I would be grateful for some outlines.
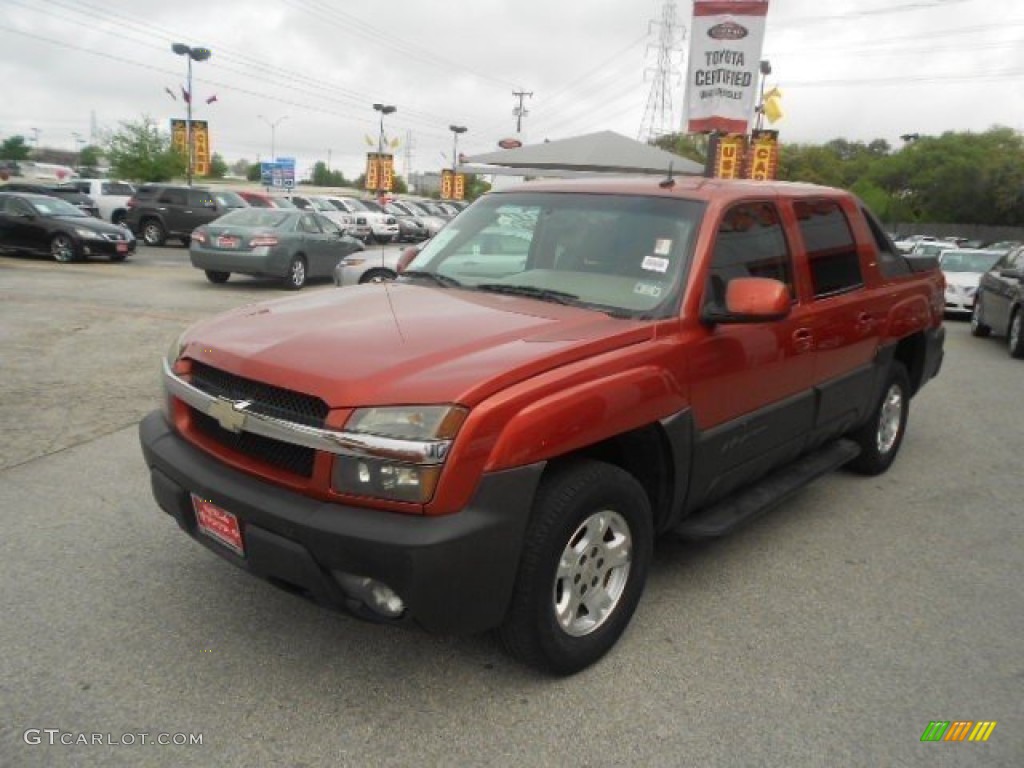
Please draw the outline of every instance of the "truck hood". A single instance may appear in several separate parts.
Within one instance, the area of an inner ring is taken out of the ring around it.
[[[641,342],[654,336],[652,323],[611,317],[599,312],[519,297],[399,283],[383,283],[320,291],[308,296],[253,305],[198,323],[185,334],[183,355],[244,377],[320,397],[332,408],[398,404],[457,403],[471,406],[507,386],[580,359]]]

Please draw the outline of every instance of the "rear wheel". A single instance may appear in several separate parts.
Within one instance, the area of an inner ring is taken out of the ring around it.
[[[360,279],[359,283],[376,283],[389,282],[395,280],[396,276],[393,272],[385,269],[370,269]]]
[[[1010,322],[1008,333],[1008,349],[1011,356],[1018,359],[1024,358],[1024,308],[1017,308],[1014,312]]]
[[[983,323],[983,312],[980,292],[976,297],[973,307],[970,322],[970,330],[972,335],[976,337],[987,337],[991,332],[991,327]]]
[[[111,221],[114,225],[120,226],[124,226],[126,214],[125,211],[116,211],[112,214]]]
[[[78,252],[74,241],[67,235],[62,233],[58,233],[51,239],[50,248],[51,254],[57,262],[64,263],[72,262],[78,260]]]
[[[162,246],[166,240],[166,231],[158,219],[148,219],[143,222],[142,229],[142,238],[145,244],[149,246]]]
[[[645,491],[631,475],[616,466],[592,460],[579,460],[550,471],[541,482],[524,539],[519,570],[509,610],[498,634],[509,654],[542,670],[563,675],[573,674],[597,661],[616,643],[630,621],[642,593],[652,555],[653,530],[651,509]]]
[[[222,284],[228,281],[231,273],[230,272],[211,270],[205,270],[205,275],[209,282],[216,284]]]
[[[861,448],[861,454],[846,466],[859,474],[876,475],[883,473],[890,467],[898,452],[904,436],[909,412],[909,404],[911,391],[909,377],[902,363],[893,361],[881,397],[868,421],[850,436]]]
[[[292,290],[299,290],[306,284],[307,276],[305,259],[301,256],[294,256],[290,262],[287,275],[284,282],[287,289]]]

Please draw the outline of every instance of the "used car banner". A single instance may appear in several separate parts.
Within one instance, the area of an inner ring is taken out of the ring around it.
[[[686,91],[688,132],[709,132],[746,133],[756,103],[759,67],[769,1],[731,0],[695,0]]]

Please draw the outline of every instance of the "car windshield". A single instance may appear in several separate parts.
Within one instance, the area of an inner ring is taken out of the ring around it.
[[[384,211],[392,215],[401,216],[405,216],[409,215],[407,211],[393,203],[390,203],[384,207]]]
[[[941,269],[945,272],[965,272],[982,273],[991,269],[1003,254],[998,252],[946,250],[941,256],[940,261]]]
[[[402,201],[401,205],[407,209],[412,214],[420,216],[430,215],[425,209],[410,201]]]
[[[218,191],[210,193],[220,206],[230,208],[244,208],[248,205],[244,199],[236,193],[229,191]]]
[[[310,198],[310,202],[315,211],[330,213],[337,213],[337,207],[327,199],[314,198]]]
[[[428,277],[433,283],[480,291],[526,296],[544,301],[588,307],[617,316],[658,317],[677,312],[681,290],[691,258],[694,236],[705,208],[702,202],[655,197],[526,192],[491,195],[468,209],[429,242],[407,267],[405,281]]]
[[[361,201],[353,198],[344,198],[344,204],[350,212],[355,211],[360,211],[365,212],[369,210]]]
[[[385,212],[384,208],[374,201],[366,200],[359,200],[363,207],[370,211],[375,212],[381,213]]]
[[[264,208],[251,207],[228,213],[216,220],[216,226],[228,226],[262,228],[277,228],[286,222],[292,215],[289,211]]]
[[[49,198],[47,199],[35,199],[31,200],[31,204],[40,215],[70,217],[93,218],[79,208],[63,200],[56,198]]]

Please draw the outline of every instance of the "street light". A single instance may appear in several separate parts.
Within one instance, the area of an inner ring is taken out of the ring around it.
[[[760,90],[760,99],[759,104],[756,110],[757,114],[756,119],[756,130],[760,130],[763,126],[764,114],[764,100],[765,88],[767,76],[772,73],[772,69],[770,61],[766,60],[761,60],[759,64],[759,70],[761,75]]]
[[[188,186],[192,186],[192,180],[194,160],[194,150],[192,124],[192,103],[194,95],[192,91],[192,61],[200,62],[209,59],[212,53],[208,48],[193,47],[180,43],[173,43],[172,50],[175,54],[187,57],[187,82],[186,89],[187,95],[186,104],[187,108],[186,129],[188,154],[187,181]]]
[[[275,138],[277,125],[288,118],[287,114],[274,121],[271,121],[263,115],[258,115],[257,117],[268,125],[271,131],[271,145],[270,162],[276,162]]]
[[[381,113],[380,118],[380,127],[378,143],[377,164],[377,185],[376,194],[379,198],[384,190],[382,189],[383,173],[383,162],[382,158],[383,154],[384,132],[383,124],[384,116],[397,112],[397,106],[374,103],[373,109]]]
[[[448,126],[453,133],[453,143],[452,166],[453,173],[456,173],[456,165],[458,156],[457,151],[457,140],[459,135],[467,131],[467,127],[463,126],[452,125]]]

